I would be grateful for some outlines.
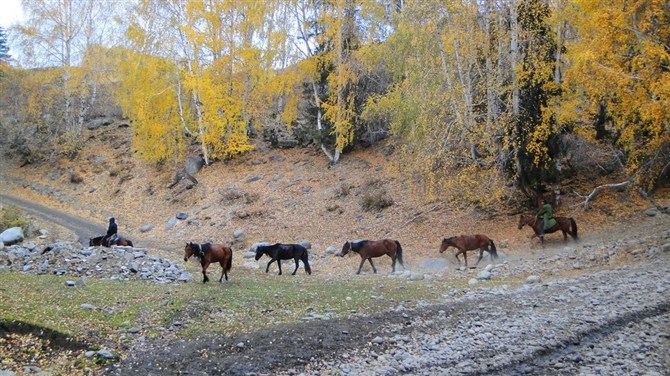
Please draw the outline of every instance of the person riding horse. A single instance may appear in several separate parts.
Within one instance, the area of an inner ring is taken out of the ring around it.
[[[112,217],[109,219],[109,223],[108,227],[107,232],[101,243],[106,246],[110,246],[111,243],[116,239],[118,230],[117,225],[115,222],[115,219],[116,218]]]
[[[536,215],[537,218],[540,219],[540,238],[542,239],[545,233],[545,231],[551,228],[556,225],[556,221],[553,214],[553,210],[551,206],[546,199],[543,199],[543,205]]]

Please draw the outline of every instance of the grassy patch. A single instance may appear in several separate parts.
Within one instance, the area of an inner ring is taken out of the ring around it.
[[[420,304],[443,301],[445,296],[455,289],[468,288],[466,280],[430,280],[412,281],[402,278],[390,278],[385,275],[337,276],[304,275],[302,268],[296,276],[265,273],[261,270],[238,270],[230,275],[230,281],[222,284],[217,282],[220,270],[213,268],[208,272],[213,282],[203,284],[195,263],[187,266],[195,274],[197,280],[186,283],[165,285],[142,281],[86,280],[84,284],[73,287],[66,286],[65,281],[72,278],[60,276],[27,274],[16,272],[0,272],[0,317],[6,321],[16,320],[60,332],[82,341],[94,342],[93,347],[115,348],[122,353],[123,343],[132,340],[131,329],[147,337],[159,336],[168,328],[178,325],[179,335],[187,338],[209,333],[232,334],[257,330],[267,326],[322,318],[345,318],[357,315],[372,315],[402,305],[410,309]],[[79,351],[54,355],[61,364],[63,356],[70,360],[67,364],[94,367]],[[490,288],[495,284],[481,284]]]

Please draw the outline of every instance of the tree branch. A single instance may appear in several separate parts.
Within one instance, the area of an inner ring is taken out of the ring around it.
[[[598,186],[588,195],[586,196],[581,195],[575,192],[579,197],[585,198],[586,199],[582,202],[571,206],[573,207],[578,206],[583,206],[585,210],[589,210],[591,201],[595,199],[599,194],[602,191],[606,189],[618,189],[626,186],[632,182],[629,181],[623,181],[625,182],[618,183],[606,184]]]

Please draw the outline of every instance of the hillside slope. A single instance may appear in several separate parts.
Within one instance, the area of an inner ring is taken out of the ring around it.
[[[310,242],[314,253],[323,254],[327,247],[340,248],[345,241],[359,239],[395,238],[401,242],[410,266],[425,258],[439,257],[437,250],[442,237],[470,233],[485,233],[501,245],[504,254],[522,255],[536,253],[537,241],[529,241],[530,229],[517,230],[518,213],[534,211],[529,208],[491,208],[487,210],[456,210],[441,202],[425,202],[419,188],[412,186],[402,174],[394,173],[393,156],[385,154],[381,146],[356,150],[344,156],[340,164],[331,167],[317,148],[303,148],[272,150],[259,141],[256,150],[233,160],[220,162],[204,167],[197,176],[199,183],[191,188],[186,179],[170,189],[175,169],[171,167],[156,168],[135,159],[129,145],[129,128],[123,123],[118,122],[93,130],[86,130],[87,144],[75,160],[62,159],[56,163],[20,167],[20,161],[7,158],[2,159],[2,192],[29,199],[88,219],[93,223],[105,226],[110,215],[116,217],[121,235],[139,239],[141,244],[179,258],[185,242],[223,242],[232,244],[237,259],[255,242]],[[616,224],[643,223],[651,218],[643,212],[650,206],[630,190],[621,192],[604,192],[590,212],[574,206],[579,197],[566,195],[556,215],[573,216],[579,225],[581,238],[607,237],[609,227]],[[368,211],[362,210],[362,199],[377,189],[383,189],[394,204],[384,209]],[[344,266],[353,270],[358,262],[336,259],[321,266],[323,272],[333,272]],[[547,236],[548,247],[563,248],[563,242],[558,234]],[[188,213],[188,217],[170,228],[168,224],[178,212]],[[661,194],[656,196],[661,204],[668,205],[668,195]],[[236,229],[244,232],[242,239],[234,239]],[[150,231],[142,233],[140,227],[154,225]],[[390,265],[390,261],[383,260],[382,269]],[[581,193],[587,193],[592,187],[584,186]]]

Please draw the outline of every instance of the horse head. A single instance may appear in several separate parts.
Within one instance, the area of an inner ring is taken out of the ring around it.
[[[194,255],[194,244],[190,242],[188,243],[186,243],[184,250],[184,259],[185,263],[189,258]]]
[[[443,253],[449,246],[453,245],[452,242],[453,237],[448,237],[450,238],[444,238],[441,243],[441,245],[439,251],[441,253]]]
[[[523,215],[521,215],[520,218],[518,225],[518,229],[520,230],[522,229],[524,225],[530,225],[530,223],[527,216]]]
[[[258,261],[264,254],[264,249],[263,251],[264,246],[258,246],[256,249],[255,260]]]
[[[351,249],[351,244],[348,240],[347,242],[345,242],[342,248],[340,253],[336,254],[341,257],[342,257],[349,253],[349,252]]]

